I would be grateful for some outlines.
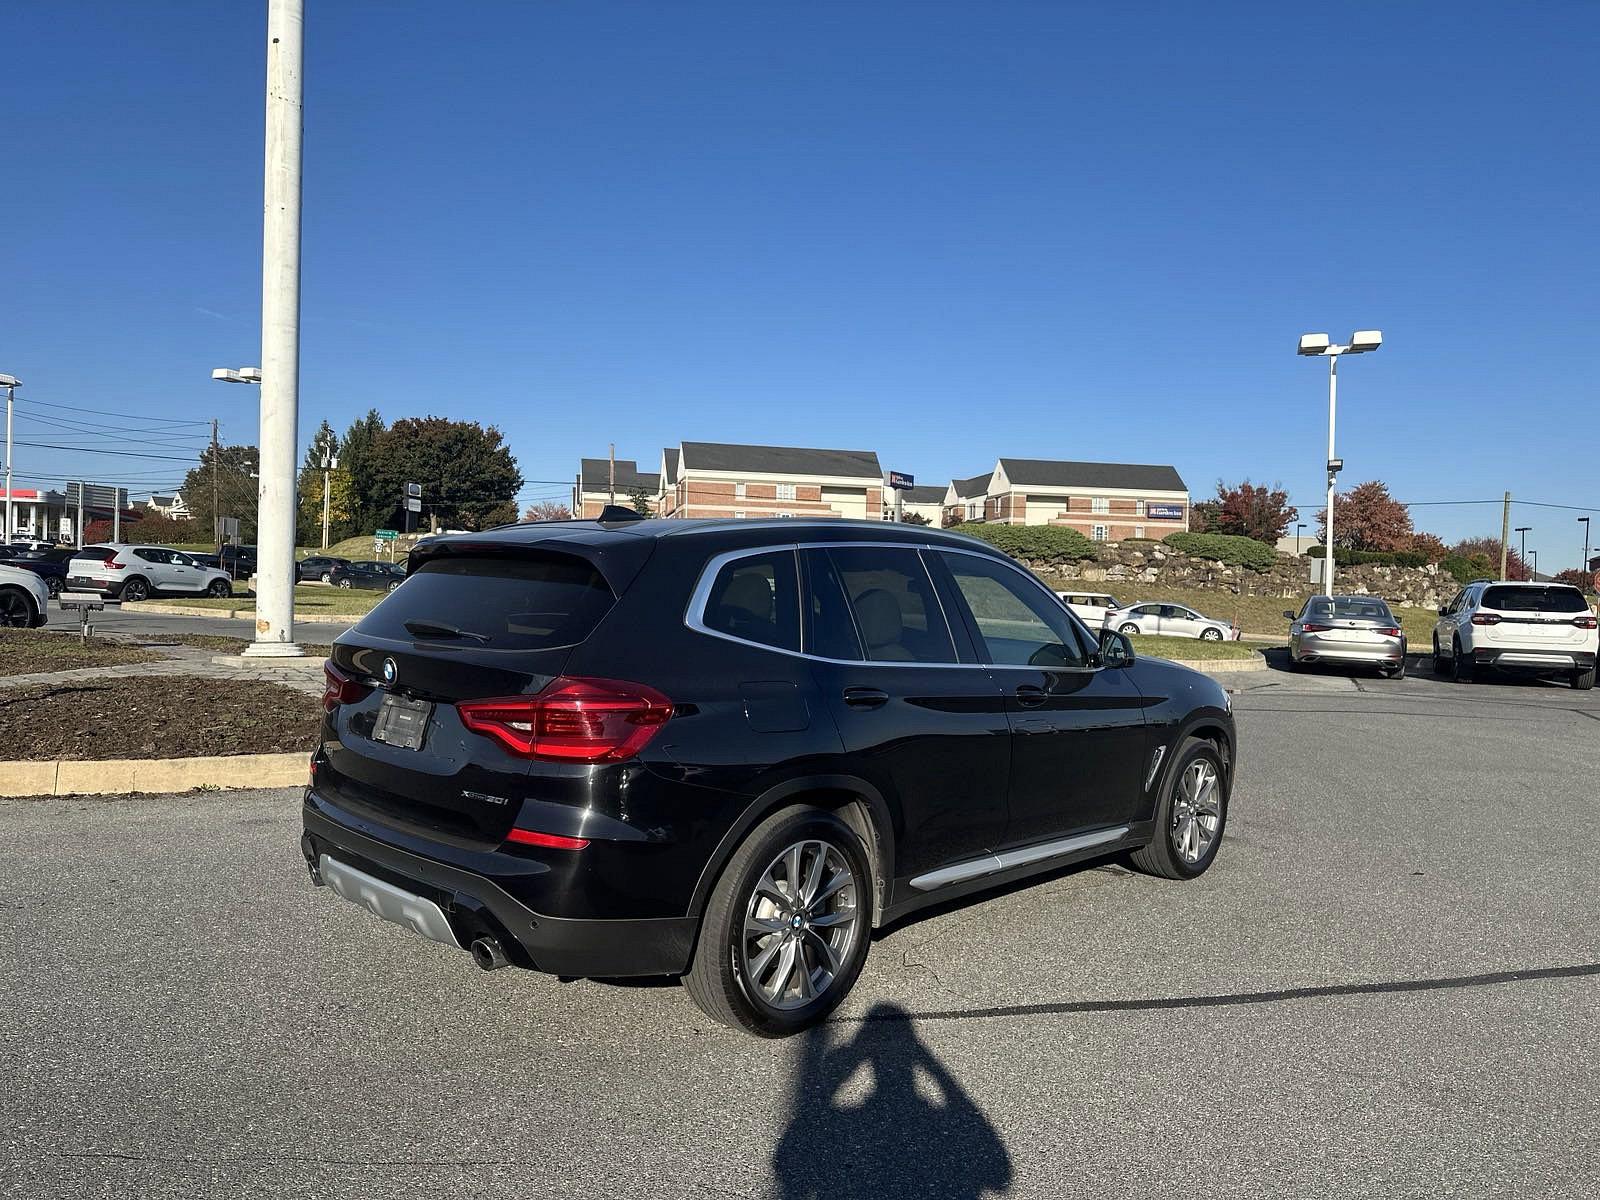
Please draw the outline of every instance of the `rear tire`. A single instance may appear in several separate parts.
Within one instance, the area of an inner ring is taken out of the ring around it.
[[[50,599],[59,599],[64,587],[63,580],[57,577],[51,577],[46,580],[47,593]]]
[[[1167,879],[1184,880],[1197,877],[1211,865],[1221,844],[1227,817],[1229,783],[1220,753],[1212,742],[1192,737],[1183,742],[1171,768],[1155,818],[1155,840],[1130,854],[1131,865],[1144,873]],[[1189,781],[1210,779],[1209,791],[1201,781],[1196,789]]]
[[[1591,690],[1595,686],[1596,668],[1592,664],[1588,668],[1580,669],[1573,672],[1570,677],[1572,687],[1576,690]]]
[[[1458,640],[1452,643],[1452,654],[1451,661],[1453,678],[1456,683],[1473,683],[1475,674],[1473,661],[1470,656],[1464,653]]]
[[[1120,627],[1119,632],[1125,636],[1131,637],[1140,634],[1140,629],[1136,624],[1128,623]]]
[[[151,591],[148,582],[141,577],[136,576],[126,581],[119,595],[119,599],[125,602],[132,603],[141,602],[149,598]]]
[[[1200,640],[1210,642],[1219,642],[1223,640],[1221,632],[1214,628],[1203,629],[1200,635]]]
[[[1433,638],[1433,649],[1432,666],[1435,674],[1442,675],[1446,673],[1445,660],[1440,651],[1439,642],[1436,633]]]
[[[803,805],[772,814],[751,831],[725,867],[705,908],[693,961],[683,981],[692,1000],[708,1016],[725,1025],[765,1038],[787,1037],[821,1021],[843,1000],[860,974],[870,946],[874,883],[867,852],[859,836],[832,811]],[[800,903],[792,914],[787,907],[788,862],[798,847]],[[847,872],[850,881],[821,896]],[[818,897],[808,907],[804,902],[807,886]],[[808,1001],[802,997],[822,978],[822,985]],[[837,969],[828,972],[830,956]],[[825,925],[816,918],[834,918]]]
[[[1387,678],[1397,680],[1405,678],[1406,672],[1406,665],[1403,658],[1400,663],[1392,667],[1385,667],[1383,673]]]

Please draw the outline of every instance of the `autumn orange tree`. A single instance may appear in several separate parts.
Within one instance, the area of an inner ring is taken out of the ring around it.
[[[1277,482],[1270,486],[1254,484],[1246,479],[1231,487],[1218,480],[1214,512],[1210,514],[1206,531],[1247,537],[1273,545],[1286,532],[1299,511],[1288,503],[1288,493]]]
[[[1362,551],[1397,551],[1410,549],[1414,536],[1411,518],[1406,506],[1392,497],[1386,485],[1376,480],[1363,483],[1336,498],[1336,513],[1334,525],[1335,546]],[[1327,513],[1325,508],[1317,514],[1319,537],[1325,541]]]

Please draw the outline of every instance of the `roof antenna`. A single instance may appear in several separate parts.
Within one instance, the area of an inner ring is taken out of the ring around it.
[[[645,519],[642,515],[632,508],[613,504],[606,504],[596,519],[599,524],[639,521]]]

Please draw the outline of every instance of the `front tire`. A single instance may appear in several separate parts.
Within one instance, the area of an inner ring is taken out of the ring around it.
[[[211,582],[207,588],[207,595],[216,598],[223,598],[231,596],[232,592],[231,583],[223,578]]]
[[[694,958],[684,982],[690,997],[706,1015],[727,1026],[767,1038],[789,1036],[821,1021],[843,1000],[860,974],[870,946],[874,886],[867,852],[859,836],[833,812],[805,805],[770,815],[749,834],[722,872],[704,913]]]
[[[353,584],[349,578],[344,578],[338,581],[338,586],[341,588],[348,589],[352,588]]]
[[[37,615],[33,599],[19,588],[0,589],[0,627],[22,628],[26,629],[34,627]]]
[[[1221,844],[1227,816],[1229,782],[1222,758],[1214,742],[1190,737],[1180,747],[1155,816],[1155,840],[1131,854],[1131,864],[1144,873],[1168,879],[1183,880],[1197,877],[1211,865]]]

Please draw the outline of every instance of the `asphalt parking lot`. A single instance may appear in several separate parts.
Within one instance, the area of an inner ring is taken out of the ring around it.
[[[409,937],[308,884],[297,850],[297,796],[291,792],[0,803],[0,898],[9,935],[0,949],[0,1181],[5,1196],[961,1197],[980,1196],[1592,1196],[1600,1186],[1600,908],[1594,830],[1600,695],[1540,683],[1458,686],[1416,673],[1399,681],[1270,671],[1236,677],[1243,763],[1218,865],[1193,884],[1161,883],[1103,863],[916,920],[880,935],[853,998],[825,1030],[784,1043],[761,1043],[706,1024],[675,986],[629,986],[472,969],[468,957]]]

